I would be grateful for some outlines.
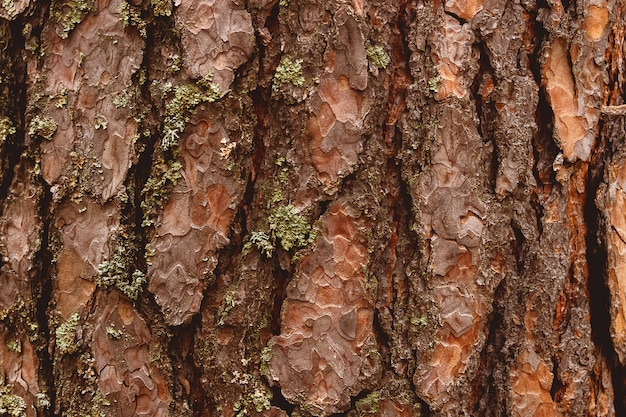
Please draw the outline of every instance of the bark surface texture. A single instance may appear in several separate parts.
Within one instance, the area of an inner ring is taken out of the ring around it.
[[[2,0],[0,10],[0,414],[14,417],[57,416],[305,416],[456,416],[533,417],[626,415],[626,63],[626,3],[621,0],[423,0]]]

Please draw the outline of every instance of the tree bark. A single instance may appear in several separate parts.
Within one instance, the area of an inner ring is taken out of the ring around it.
[[[19,416],[537,416],[618,416],[626,414],[626,223],[625,74],[626,3],[615,0],[546,1],[458,0],[437,1],[171,0],[5,0],[0,6],[0,307],[0,415]]]

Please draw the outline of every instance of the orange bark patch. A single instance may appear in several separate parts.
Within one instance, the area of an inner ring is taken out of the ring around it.
[[[99,293],[96,303],[93,353],[100,391],[111,403],[112,413],[120,416],[143,415],[166,415],[171,396],[169,392],[169,383],[150,359],[150,347],[151,335],[149,329],[141,317],[130,303],[122,299],[116,290],[106,295]]]
[[[546,364],[544,363],[534,350],[531,345],[527,345],[520,355],[518,356],[516,369],[514,367],[512,378],[513,379],[512,388],[513,415],[520,417],[524,416],[545,417],[560,416],[552,399],[550,392],[552,385],[553,375]]]
[[[463,98],[467,96],[467,85],[468,81],[463,78],[469,59],[473,59],[471,55],[471,46],[473,39],[473,35],[471,29],[467,26],[463,26],[453,17],[446,15],[443,29],[443,33],[439,33],[432,40],[433,46],[432,57],[439,73],[439,78],[431,80],[429,88],[435,93],[435,97],[439,100],[452,97]]]
[[[42,38],[42,48],[50,52],[45,55],[43,66],[46,71],[44,81],[44,92],[50,99],[43,114],[55,121],[57,128],[51,140],[42,142],[42,177],[51,185],[59,184],[65,187],[69,179],[83,170],[76,168],[75,159],[85,160],[85,166],[95,163],[99,167],[88,174],[84,173],[80,179],[93,195],[101,195],[105,201],[116,195],[122,187],[133,156],[133,145],[138,125],[135,118],[137,111],[129,106],[115,106],[115,99],[128,94],[132,76],[139,68],[143,54],[144,42],[137,31],[126,30],[119,16],[119,8],[125,3],[119,0],[97,2],[98,13],[89,14],[63,39],[55,32],[54,25],[46,25]],[[106,85],[106,92],[96,86]],[[80,108],[80,112],[70,112],[75,108]],[[39,77],[34,71],[30,77]],[[102,38],[101,33],[107,33],[107,37]],[[79,142],[84,145],[75,146]]]
[[[344,11],[336,16],[339,45],[326,53],[325,72],[321,77],[317,91],[310,100],[310,113],[307,123],[307,131],[312,163],[318,173],[318,178],[327,189],[332,189],[338,185],[340,179],[351,172],[356,164],[362,147],[361,133],[365,117],[369,110],[369,103],[365,102],[363,92],[367,88],[368,76],[368,67],[363,35],[354,17]],[[355,4],[362,9],[362,2],[356,1]]]
[[[608,9],[592,5],[587,10],[587,14],[585,18],[583,26],[587,37],[590,41],[596,41],[600,39],[606,28],[608,22],[609,14]]]
[[[445,4],[445,11],[453,13],[460,18],[466,20],[471,20],[478,11],[482,10],[483,6],[483,0],[447,0]]]
[[[180,0],[174,14],[177,27],[181,33],[181,42],[183,50],[183,62],[186,70],[193,78],[201,78],[209,74],[213,74],[213,80],[219,87],[221,91],[228,91],[234,78],[234,72],[249,59],[254,48],[254,31],[250,15],[243,6],[234,1],[228,0]]]
[[[547,94],[554,113],[555,129],[558,140],[564,156],[569,160],[573,160],[577,158],[584,159],[588,158],[588,152],[576,147],[583,139],[586,131],[583,119],[579,112],[573,76],[567,52],[565,40],[556,40],[548,49],[546,63],[542,69]]]

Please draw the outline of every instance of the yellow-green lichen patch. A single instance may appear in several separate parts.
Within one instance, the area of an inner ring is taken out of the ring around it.
[[[163,154],[159,154],[154,162],[152,166],[152,171],[150,176],[141,192],[143,199],[141,203],[141,207],[143,211],[143,219],[142,226],[147,227],[152,225],[156,222],[158,211],[163,208],[170,194],[171,189],[177,184],[182,175],[181,171],[182,165],[179,161],[175,160],[166,161]]]
[[[4,142],[5,142],[8,137],[16,133],[16,130],[11,120],[7,117],[4,117],[0,118],[0,145]]]
[[[135,269],[131,272],[135,257],[139,251],[133,234],[124,234],[118,239],[116,251],[111,258],[106,260],[99,264],[98,269],[98,275],[96,279],[96,284],[102,288],[108,288],[115,287],[132,300],[137,300],[143,289],[146,282],[145,274],[141,271]]]
[[[382,69],[386,68],[390,61],[389,58],[380,45],[376,45],[374,46],[370,46],[366,49],[366,53],[371,63],[378,68]]]
[[[262,231],[254,231],[250,233],[248,242],[244,246],[244,250],[251,248],[252,245],[255,245],[260,252],[268,258],[271,258],[275,249],[275,247],[271,240],[270,236],[266,233]]]
[[[76,341],[76,328],[80,320],[80,317],[78,313],[74,313],[62,324],[55,330],[56,342],[56,350],[62,354],[72,354],[78,350],[78,345]]]
[[[302,73],[302,67],[303,59],[292,60],[288,57],[283,57],[274,74],[274,80],[273,91],[277,92],[281,84],[290,84],[297,87],[300,87],[304,85],[305,79]]]
[[[28,134],[32,136],[39,136],[50,140],[54,134],[57,128],[57,125],[53,119],[37,115],[32,118],[29,124]]]
[[[218,85],[212,82],[212,76],[210,75],[194,83],[186,84],[175,88],[174,95],[167,103],[161,145],[163,149],[169,149],[178,143],[178,139],[189,122],[195,108],[202,103],[209,103],[214,102],[222,98],[226,94],[221,92]]]
[[[162,16],[167,17],[171,16],[172,12],[172,4],[170,0],[151,0],[151,5],[155,16]]]
[[[62,39],[66,39],[71,31],[84,19],[88,12],[92,10],[93,5],[93,1],[87,0],[60,0],[58,1],[53,1],[50,10],[50,15],[51,19],[60,25],[60,30],[56,32]]]
[[[292,204],[280,207],[271,212],[268,219],[271,236],[276,240],[280,240],[281,246],[288,251],[293,248],[306,246],[309,242],[309,236],[311,231],[311,227],[307,220]]]
[[[141,17],[140,9],[125,2],[118,8],[119,16],[124,28],[131,27],[135,27],[139,32],[142,38],[146,38],[147,34],[146,30],[147,24]]]
[[[14,417],[26,417],[26,404],[23,398],[17,395],[10,394],[11,386],[0,386],[0,415]]]

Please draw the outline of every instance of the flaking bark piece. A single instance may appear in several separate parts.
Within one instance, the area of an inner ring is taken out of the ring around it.
[[[271,358],[268,365],[270,381],[280,386],[286,399],[317,415],[326,415],[344,411],[350,406],[350,397],[367,388],[376,385],[380,372],[379,355],[376,349],[373,331],[373,308],[367,295],[364,271],[367,265],[368,257],[360,219],[352,215],[350,208],[345,202],[336,202],[322,219],[322,233],[316,243],[316,250],[304,256],[299,263],[296,275],[287,288],[287,297],[281,310],[281,333],[270,340]]]
[[[41,237],[42,224],[38,211],[38,206],[42,190],[34,179],[33,163],[23,158],[16,167],[13,182],[3,203],[0,221],[0,254],[2,258],[2,266],[0,270],[0,317],[13,308],[20,297],[30,305],[31,300],[31,280],[36,272],[34,268],[34,261],[35,255],[38,250]]]
[[[193,118],[181,140],[183,144],[180,151],[180,157],[183,162],[183,177],[175,188],[161,216],[157,231],[149,246],[155,251],[155,256],[150,258],[148,270],[148,290],[154,294],[166,317],[169,324],[178,325],[189,321],[193,315],[199,311],[205,286],[204,277],[212,273],[217,263],[217,252],[229,242],[229,234],[236,207],[243,196],[245,184],[234,177],[228,169],[230,154],[237,145],[237,137],[229,137],[229,124],[222,119],[210,116],[206,111],[199,111]]]
[[[56,274],[53,279],[54,292],[56,296],[56,307],[64,320],[84,306],[91,297],[96,286],[95,281],[100,263],[104,261],[114,245],[120,220],[117,205],[113,202],[103,206],[93,200],[85,198],[80,204],[69,202],[63,203],[54,214],[52,223],[61,245],[56,254]]]
[[[228,91],[234,79],[234,72],[250,58],[255,46],[254,30],[252,26],[252,20],[249,14],[240,3],[229,0],[179,0],[175,15],[177,26],[181,32],[181,36],[183,51],[183,61],[188,72],[194,78],[203,78],[212,73],[213,81],[220,87],[220,91]]]
[[[140,67],[143,57],[144,40],[136,30],[124,26],[119,10],[127,3],[122,0],[106,0],[97,2],[97,13],[89,15],[73,29],[66,39],[59,37],[50,22],[44,29],[42,48],[49,52],[45,54],[43,65],[43,97],[34,104],[45,109],[32,119],[29,134],[38,135],[37,122],[54,127],[54,133],[46,132],[46,140],[42,140],[42,177],[53,187],[53,197],[65,195],[63,188],[73,183],[79,196],[85,193],[101,197],[104,202],[120,192],[134,156],[133,145],[138,133],[137,117],[140,111],[136,106],[137,102],[132,96],[132,76]],[[32,67],[29,75],[33,84],[42,74]]]
[[[99,293],[96,300],[97,307],[94,314],[95,324],[92,343],[96,369],[98,373],[98,389],[112,405],[108,406],[114,416],[156,416],[163,417],[168,415],[168,407],[171,400],[168,381],[155,365],[150,358],[151,333],[145,322],[130,303],[115,290],[107,294]]]
[[[321,182],[329,192],[334,192],[343,177],[353,172],[363,148],[362,134],[365,118],[370,110],[371,104],[364,93],[368,82],[367,59],[362,32],[353,17],[342,10],[334,17],[339,35],[337,47],[328,53],[325,71],[322,75],[317,90],[309,102],[310,114],[307,124],[307,130],[312,161]]]

